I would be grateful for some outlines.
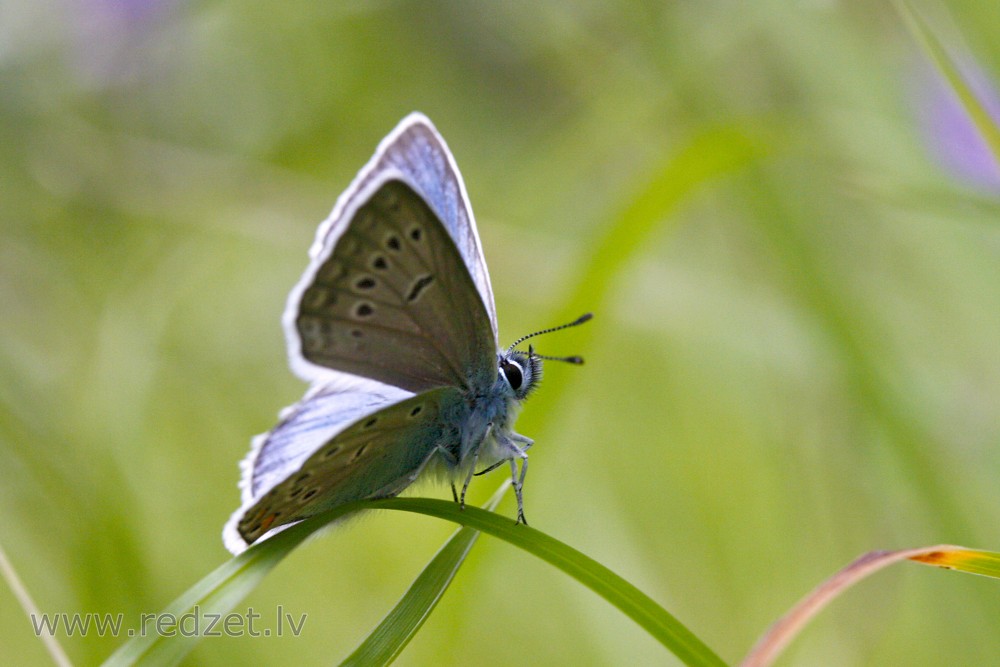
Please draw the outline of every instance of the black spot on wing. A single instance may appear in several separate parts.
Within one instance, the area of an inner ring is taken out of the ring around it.
[[[412,302],[416,301],[426,288],[430,286],[434,281],[434,277],[431,275],[425,275],[416,280],[410,290],[406,298],[408,302]]]

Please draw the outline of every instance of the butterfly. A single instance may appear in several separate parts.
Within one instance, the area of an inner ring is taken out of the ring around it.
[[[395,496],[423,475],[437,475],[451,481],[454,499],[463,504],[471,478],[508,462],[518,505],[518,522],[525,522],[522,491],[531,439],[512,431],[519,406],[540,383],[543,359],[583,363],[579,357],[549,357],[515,349],[528,338],[588,321],[590,313],[570,323],[524,336],[506,349],[499,348],[494,297],[477,229],[460,172],[442,137],[424,115],[413,112],[383,140],[318,229],[307,269],[289,295],[283,320],[291,369],[312,385],[301,401],[281,412],[277,427],[253,439],[251,450],[241,464],[241,505],[222,531],[225,545],[233,554],[298,521],[354,500]],[[455,481],[463,482],[460,497]]]

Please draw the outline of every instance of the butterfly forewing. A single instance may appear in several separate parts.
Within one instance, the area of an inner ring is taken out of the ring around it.
[[[454,449],[459,439],[457,428],[448,417],[462,401],[460,392],[454,388],[440,388],[401,401],[381,410],[364,416],[316,449],[297,469],[288,472],[284,479],[264,494],[241,514],[236,527],[242,539],[249,545],[275,527],[303,519],[343,503],[360,498],[393,496],[411,483],[438,446]]]
[[[357,209],[328,257],[319,264],[309,285],[302,291],[295,320],[303,357],[314,364],[365,377],[416,392],[443,386],[467,387],[472,383],[489,386],[495,377],[495,349],[490,320],[471,275],[447,231],[425,201],[405,181],[388,177],[384,182],[372,184],[370,196]]]
[[[461,175],[444,140],[426,117],[419,113],[413,113],[403,120],[399,125],[380,145],[375,155],[349,190],[340,210],[349,208],[360,191],[380,174],[392,170],[398,171],[410,182],[436,213],[463,259],[463,264],[471,275],[489,316],[495,347],[497,335],[496,315],[489,275],[483,256],[476,226]],[[318,240],[321,244],[329,242],[329,237],[337,233],[337,219],[332,225],[321,232]]]

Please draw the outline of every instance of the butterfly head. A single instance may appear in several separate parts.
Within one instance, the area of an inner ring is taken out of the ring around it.
[[[542,360],[562,361],[578,365],[583,364],[583,360],[580,356],[556,357],[536,354],[531,344],[527,353],[514,349],[521,343],[530,338],[540,335],[579,325],[591,319],[593,314],[587,313],[572,322],[556,327],[539,331],[520,338],[511,345],[506,351],[498,354],[499,373],[510,392],[516,400],[524,400],[539,383],[542,376]]]
[[[499,373],[512,395],[518,400],[524,400],[539,383],[542,375],[542,358],[535,354],[533,348],[529,346],[529,351],[526,355],[523,351],[512,350],[498,355]]]

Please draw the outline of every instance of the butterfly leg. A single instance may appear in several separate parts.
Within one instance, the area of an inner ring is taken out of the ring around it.
[[[505,463],[507,459],[501,459],[501,460],[484,469],[478,472],[474,473],[474,476],[479,476],[484,475],[499,467]]]
[[[510,433],[510,438],[515,441],[524,444],[524,447],[519,449],[520,452],[525,452],[535,443],[532,439],[517,433]]]
[[[516,433],[510,433],[508,438],[503,441],[504,446],[515,456],[519,457],[531,447],[535,442],[531,439]],[[500,460],[481,471],[474,473],[477,476],[484,475],[501,466],[510,459],[505,458]],[[520,448],[512,442],[512,440],[517,442],[524,443],[524,447]]]
[[[522,489],[527,467],[527,456],[522,450],[519,457],[512,457],[508,459],[510,463],[512,480],[515,492],[518,509],[516,523],[521,523],[528,525],[524,512]],[[521,469],[519,475],[517,468],[517,458],[521,458]]]
[[[517,522],[528,525],[524,513],[522,489],[527,470],[528,457],[525,451],[534,443],[530,439],[515,433],[511,433],[509,438],[504,438],[501,442],[511,454],[509,459],[511,471],[511,477],[515,492],[518,508]],[[524,448],[518,447],[515,440],[526,444]],[[521,468],[519,473],[517,466],[517,459],[521,459]]]

